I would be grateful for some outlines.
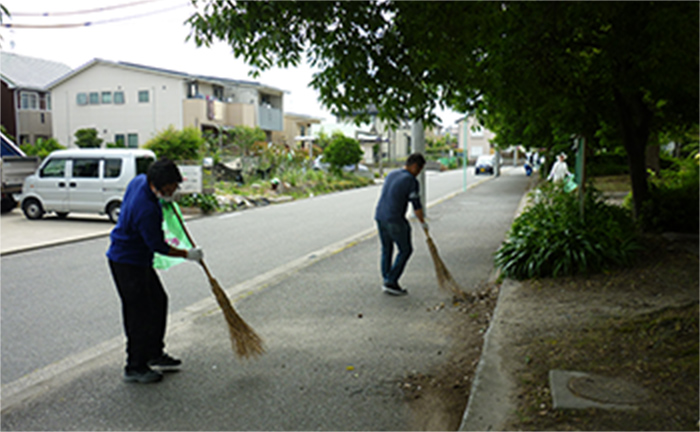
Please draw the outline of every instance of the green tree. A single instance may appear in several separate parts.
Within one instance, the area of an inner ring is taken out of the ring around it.
[[[159,157],[166,157],[174,161],[198,161],[201,157],[200,153],[204,146],[205,142],[199,130],[191,127],[187,127],[182,130],[176,130],[173,126],[169,126],[168,128],[162,131],[155,137],[145,144],[144,148],[151,150]]]
[[[436,108],[446,106],[462,112],[473,112],[491,129],[496,130],[500,144],[522,144],[528,147],[567,147],[572,135],[584,136],[595,144],[597,131],[604,128],[626,149],[637,212],[649,197],[644,156],[650,137],[672,126],[698,123],[698,2],[412,2],[384,1],[344,2],[272,2],[211,0],[189,20],[194,40],[198,45],[209,45],[220,39],[232,45],[234,54],[256,68],[256,74],[273,66],[296,66],[305,58],[318,69],[309,85],[319,91],[321,103],[337,115],[349,117],[373,103],[380,118],[394,122],[407,118],[434,121]],[[361,114],[354,117],[357,123],[370,120]]]
[[[347,165],[357,165],[362,159],[363,153],[362,149],[357,140],[346,136],[341,133],[337,132],[332,135],[330,143],[324,151],[324,158],[325,162],[329,163],[331,171],[338,173],[343,169],[341,168]]]
[[[49,138],[47,139],[39,138],[34,145],[28,143],[20,145],[20,149],[28,156],[38,156],[44,158],[54,151],[63,149],[67,148],[63,146],[54,138]]]
[[[84,128],[76,131],[74,135],[76,139],[75,145],[81,148],[100,148],[104,140],[98,137],[98,131],[93,128]]]
[[[226,131],[227,139],[227,143],[224,148],[224,151],[230,154],[233,154],[232,149],[238,148],[241,156],[244,155],[249,156],[257,143],[266,142],[266,136],[264,131],[258,127],[254,128],[242,125],[240,125]]]

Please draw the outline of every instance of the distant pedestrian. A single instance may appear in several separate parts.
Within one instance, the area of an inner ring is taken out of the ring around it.
[[[162,226],[163,216],[160,200],[171,201],[174,193],[183,179],[176,165],[170,160],[163,158],[153,163],[145,174],[138,175],[129,184],[124,195],[117,224],[110,234],[111,243],[107,253],[110,269],[122,303],[123,323],[126,335],[127,362],[124,377],[125,382],[147,383],[160,381],[163,374],[150,368],[177,368],[182,362],[164,353],[164,340],[166,325],[168,297],[153,267],[154,252],[170,256],[199,261],[204,256],[200,248],[185,250],[172,247],[165,242]]]
[[[411,202],[415,214],[425,230],[429,228],[424,219],[422,205],[420,199],[419,184],[416,178],[425,166],[425,158],[419,153],[414,153],[409,156],[403,169],[393,171],[386,177],[380,197],[375,212],[375,219],[377,223],[382,250],[380,263],[383,280],[382,290],[386,293],[392,295],[405,295],[409,293],[400,286],[398,282],[413,251],[411,239],[411,229],[406,217],[408,202]],[[392,264],[394,243],[398,248],[398,254]]]
[[[561,153],[558,157],[557,161],[553,165],[549,175],[547,179],[554,182],[560,182],[567,178],[570,174],[568,167],[565,161],[566,157],[565,153]]]

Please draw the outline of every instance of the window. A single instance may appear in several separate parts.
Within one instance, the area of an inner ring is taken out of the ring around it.
[[[125,147],[125,135],[123,134],[115,134],[115,144],[122,147]]]
[[[132,148],[138,148],[138,134],[133,134],[129,133],[127,137],[128,139],[127,143],[127,147]]]
[[[223,101],[224,95],[224,88],[220,86],[214,85],[213,88],[213,96],[217,99],[221,101]]]
[[[99,103],[99,93],[97,92],[90,92],[89,95],[89,101],[90,105],[98,105]]]
[[[73,162],[72,177],[79,178],[99,178],[99,159],[75,159]]]
[[[76,101],[79,106],[82,106],[87,105],[88,102],[88,98],[86,93],[78,93],[76,96]]]
[[[125,103],[124,92],[122,91],[115,91],[113,95],[113,100],[114,104],[123,104]]]
[[[39,97],[37,93],[32,92],[28,92],[22,91],[20,94],[20,109],[25,110],[39,110]]]
[[[147,90],[142,90],[138,92],[138,99],[139,103],[148,103],[149,101],[149,91]]]
[[[122,159],[105,159],[104,164],[104,178],[118,178],[121,173]],[[123,134],[122,137],[123,140]]]
[[[101,103],[104,104],[111,104],[112,102],[112,93],[108,91],[103,91],[101,94]]]
[[[136,160],[136,171],[137,175],[140,174],[145,174],[150,166],[154,161],[155,160],[151,157],[147,157],[141,156],[143,157],[137,157]]]
[[[188,85],[188,98],[194,98],[197,96],[198,92],[198,83],[196,82],[190,82]]]
[[[46,109],[47,111],[51,111],[52,109],[51,99],[51,95],[50,94],[46,94],[45,98],[46,102]]]
[[[482,137],[484,136],[484,132],[482,127],[477,125],[478,126],[473,126],[471,130],[471,136],[476,137]]]
[[[40,173],[40,177],[64,177],[65,173],[65,169],[66,159],[52,159],[42,168]]]

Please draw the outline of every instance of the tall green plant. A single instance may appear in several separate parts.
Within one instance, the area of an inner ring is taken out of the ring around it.
[[[505,276],[517,279],[569,275],[598,272],[607,268],[630,263],[638,247],[634,225],[628,210],[604,203],[598,192],[589,186],[585,199],[585,218],[581,218],[576,194],[565,193],[559,186],[549,184],[530,195],[536,202],[515,220],[504,242],[495,254],[495,263]]]
[[[145,144],[144,148],[154,151],[158,157],[166,157],[175,161],[194,160],[198,161],[201,157],[201,152],[205,142],[199,130],[191,127],[187,127],[182,130],[177,130],[171,125]]]
[[[34,145],[28,143],[20,145],[20,149],[28,156],[38,156],[42,158],[47,157],[52,151],[64,149],[67,147],[61,145],[55,138],[49,138],[47,139],[39,138]]]

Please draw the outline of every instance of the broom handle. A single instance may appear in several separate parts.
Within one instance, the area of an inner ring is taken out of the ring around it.
[[[179,213],[175,208],[174,212],[180,224],[192,247],[195,247],[195,243]],[[214,279],[203,259],[202,258],[199,262],[209,279]],[[168,204],[171,205],[173,204]]]

